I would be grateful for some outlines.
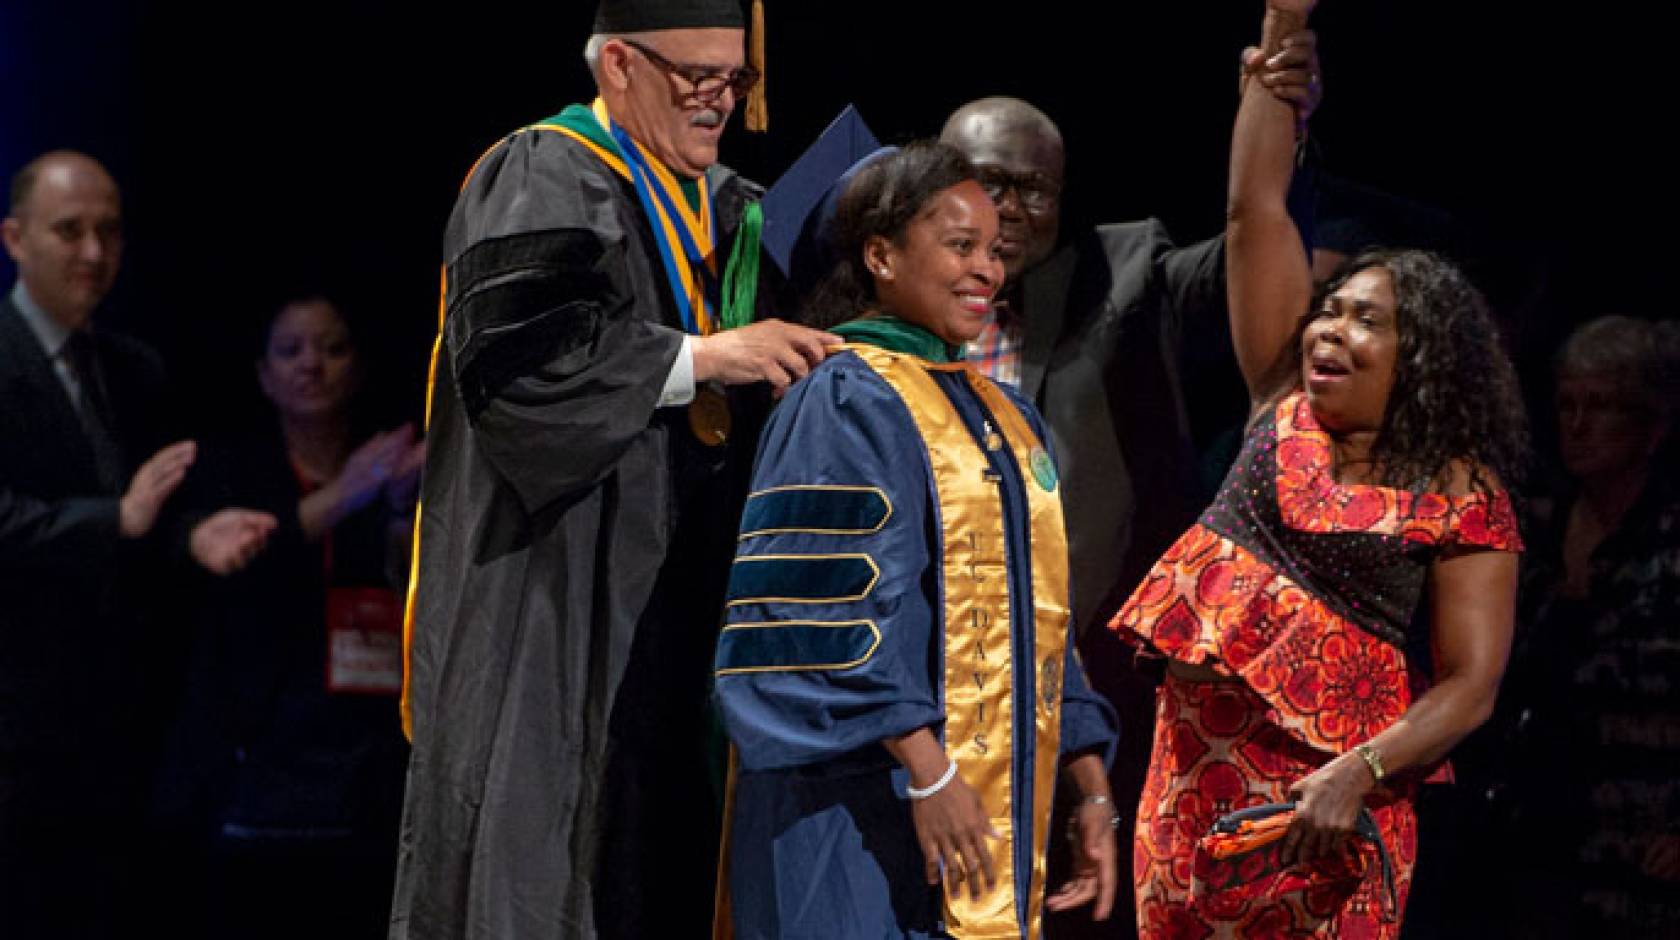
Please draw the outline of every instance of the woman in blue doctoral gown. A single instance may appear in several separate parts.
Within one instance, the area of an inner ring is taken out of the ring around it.
[[[1111,709],[1089,690],[1069,637],[1066,545],[1057,477],[1040,417],[1029,403],[964,366],[956,351],[982,328],[1003,277],[996,211],[960,153],[938,144],[918,144],[871,160],[852,176],[831,225],[839,259],[810,305],[848,344],[794,387],[773,414],[760,447],[728,590],[727,614],[716,657],[718,699],[736,754],[721,932],[741,938],[1038,937],[1043,911],[1095,902],[1093,916],[1106,917],[1116,883],[1116,854],[1105,768],[1116,734]],[[1053,787],[1064,770],[1082,795],[1068,834],[1075,844],[1074,877],[1046,901],[1045,862]]]

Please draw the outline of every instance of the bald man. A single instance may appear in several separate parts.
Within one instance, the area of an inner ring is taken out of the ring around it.
[[[143,601],[158,572],[160,513],[196,455],[193,441],[168,442],[162,370],[157,354],[135,340],[92,328],[92,315],[113,285],[123,255],[118,186],[100,164],[80,152],[54,151],[32,161],[16,174],[0,236],[18,271],[18,281],[0,303],[0,583],[0,854],[0,936],[103,936],[121,916],[111,908],[124,876],[120,858],[136,830],[142,781],[137,702],[145,678],[135,666],[147,626]],[[259,548],[273,519],[232,510],[201,525],[192,538],[195,554],[212,567],[230,571]]]
[[[1219,325],[1224,315],[1223,239],[1218,237],[1180,249],[1174,245],[1158,220],[1103,225],[1060,243],[1060,211],[1065,161],[1063,138],[1054,121],[1027,101],[991,96],[965,104],[948,117],[939,139],[964,151],[998,208],[1006,281],[987,329],[967,349],[967,358],[995,380],[1015,386],[1037,403],[1049,421],[1066,483],[1076,625],[1082,630],[1099,617],[1190,521],[1197,508],[1189,484],[1194,474],[1176,359],[1180,332],[1185,323]],[[1298,107],[1303,125],[1319,97],[1315,36],[1304,30],[1264,67],[1262,80]]]
[[[967,103],[948,117],[939,139],[965,152],[998,208],[1006,281],[986,330],[965,350],[969,361],[996,381],[1012,384],[1035,402],[1045,416],[1062,474],[1068,528],[1073,617],[1093,685],[1115,702],[1124,731],[1111,778],[1124,832],[1129,830],[1148,759],[1153,682],[1138,673],[1109,631],[1088,629],[1106,619],[1201,508],[1179,359],[1181,335],[1222,330],[1226,317],[1223,237],[1177,248],[1158,219],[1105,225],[1061,241],[1060,212],[1065,163],[1063,138],[1055,123],[1035,106],[1016,98],[990,97]],[[1296,105],[1303,123],[1320,97],[1314,35],[1304,30],[1262,69],[1262,81]],[[1130,891],[1121,891],[1111,924],[1130,930]]]

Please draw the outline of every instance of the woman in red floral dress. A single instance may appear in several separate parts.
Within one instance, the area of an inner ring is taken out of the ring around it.
[[[1284,204],[1294,150],[1294,114],[1253,80],[1245,91],[1233,137],[1226,259],[1233,338],[1253,405],[1244,448],[1211,508],[1159,561],[1110,625],[1167,660],[1148,780],[1140,802],[1134,845],[1134,877],[1141,937],[1396,937],[1417,848],[1412,792],[1461,738],[1489,716],[1510,644],[1520,542],[1502,482],[1517,472],[1527,443],[1516,382],[1479,294],[1452,265],[1426,252],[1377,252],[1354,259],[1314,301],[1306,256]],[[1296,813],[1270,859],[1282,874],[1246,891],[1198,881],[1196,844],[1226,812],[1281,801],[1297,801]],[[1303,27],[1313,0],[1270,0],[1263,33],[1263,56],[1277,53],[1280,37]],[[1352,838],[1361,807],[1370,809],[1393,869],[1393,906],[1387,904],[1374,843]]]

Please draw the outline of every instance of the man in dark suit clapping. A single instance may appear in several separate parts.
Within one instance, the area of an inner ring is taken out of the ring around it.
[[[165,549],[157,520],[197,453],[194,441],[167,442],[161,360],[136,340],[91,328],[91,315],[112,286],[123,253],[119,189],[103,167],[83,154],[57,150],[33,160],[14,177],[9,215],[0,224],[0,237],[18,269],[18,282],[0,302],[0,767],[0,934],[10,937],[115,935],[124,912],[112,910],[138,816],[143,761],[135,719],[146,624],[146,585],[154,584]],[[227,509],[196,526],[189,539],[195,559],[218,574],[237,568],[259,549],[274,520],[263,514]]]

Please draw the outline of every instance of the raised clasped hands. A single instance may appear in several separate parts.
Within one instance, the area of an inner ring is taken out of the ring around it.
[[[1267,57],[1259,47],[1248,47],[1242,52],[1239,92],[1253,76],[1276,97],[1288,103],[1296,109],[1298,125],[1304,127],[1322,102],[1324,88],[1318,55],[1316,32],[1303,26],[1314,3],[1279,0],[1269,7],[1293,18],[1300,25],[1284,35],[1276,52]]]

